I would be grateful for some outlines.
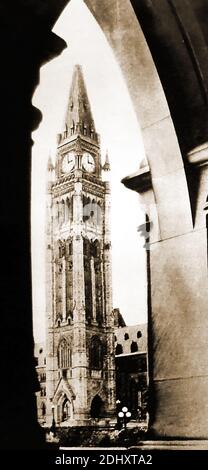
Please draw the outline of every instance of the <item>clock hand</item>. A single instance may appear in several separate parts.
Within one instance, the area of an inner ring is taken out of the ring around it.
[[[93,165],[93,163],[89,158],[91,157],[88,157],[88,164]]]

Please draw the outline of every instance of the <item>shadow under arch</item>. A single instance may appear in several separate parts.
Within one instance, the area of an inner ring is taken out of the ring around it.
[[[106,415],[105,414],[104,402],[102,400],[99,395],[96,395],[93,399],[91,403],[91,405],[90,414],[92,418],[97,418],[97,419],[101,418]]]

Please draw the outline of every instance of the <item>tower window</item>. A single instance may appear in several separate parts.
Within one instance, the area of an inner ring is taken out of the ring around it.
[[[90,347],[90,368],[93,369],[101,370],[103,365],[103,350],[102,343],[98,336],[94,336],[91,340]]]
[[[84,124],[83,129],[84,136],[88,135],[87,134],[87,128],[86,124]]]
[[[44,418],[46,414],[46,407],[44,402],[42,402],[41,405],[41,416]]]
[[[125,333],[124,338],[126,340],[130,339],[129,338],[129,334],[127,333]]]
[[[142,336],[142,335],[141,331],[138,331],[137,334],[137,338],[143,337]]]
[[[123,353],[123,348],[121,344],[117,344],[115,352],[116,355],[119,355]]]
[[[58,359],[58,368],[61,369],[67,369],[71,367],[71,353],[70,348],[68,343],[64,338],[60,343],[58,349],[57,357]]]
[[[137,352],[138,350],[138,346],[136,342],[134,341],[132,341],[131,346],[131,353]]]

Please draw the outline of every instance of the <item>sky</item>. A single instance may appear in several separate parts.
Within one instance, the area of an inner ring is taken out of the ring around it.
[[[112,208],[111,215],[112,249],[113,299],[113,308],[119,308],[127,325],[139,324],[146,321],[146,275],[144,241],[140,236],[137,230],[138,226],[144,221],[144,215],[140,206],[138,194],[126,189],[121,182],[122,178],[134,172],[138,169],[140,162],[144,157],[144,149],[140,129],[127,88],[118,64],[106,38],[96,21],[82,0],[71,0],[70,4],[66,7],[52,31],[67,42],[67,47],[61,55],[41,68],[40,77],[40,83],[33,97],[33,105],[41,110],[43,117],[39,127],[33,134],[34,144],[32,158],[32,252],[33,286],[33,320],[35,341],[44,341],[45,334],[45,219],[47,163],[50,154],[55,162],[56,148],[56,135],[62,131],[74,64],[80,64],[82,67],[96,129],[101,137],[101,150],[103,161],[107,150],[109,155],[111,166],[111,180]]]

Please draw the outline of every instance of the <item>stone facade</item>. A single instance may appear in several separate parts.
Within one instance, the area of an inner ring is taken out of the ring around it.
[[[112,304],[111,259],[111,247],[109,218],[110,204],[110,192],[109,183],[102,180],[102,172],[108,173],[109,167],[108,157],[103,168],[101,162],[99,136],[96,132],[81,68],[77,65],[74,71],[63,133],[58,134],[58,146],[55,167],[49,160],[48,171],[47,220],[47,277],[46,281],[47,293],[46,319],[47,323],[46,365],[47,409],[47,424],[51,424],[54,412],[55,421],[60,425],[90,425],[96,419],[110,418],[114,414],[115,404],[115,379],[113,319]]]
[[[40,343],[42,344],[36,344],[35,346],[35,350],[36,370],[39,383],[39,390],[36,394],[37,410],[37,415],[39,423],[43,426],[46,424],[46,363],[45,348],[45,344]]]
[[[147,349],[147,325],[145,324],[130,326],[123,326],[125,323],[118,309],[114,309],[114,322],[115,326],[114,333],[115,349],[114,349],[116,372],[115,376],[116,402],[117,413],[123,406],[127,406],[132,415],[131,419],[131,423],[148,423],[148,372]],[[46,367],[45,344],[36,344],[35,349],[35,353],[37,364],[36,369],[40,386],[40,391],[36,393],[37,400],[38,420],[42,426],[46,426]]]
[[[148,422],[148,372],[147,349],[147,327],[146,323],[141,325],[127,326],[115,329],[115,350],[116,372],[116,385],[117,411],[124,406],[127,406],[129,411],[131,412],[131,422]]]

